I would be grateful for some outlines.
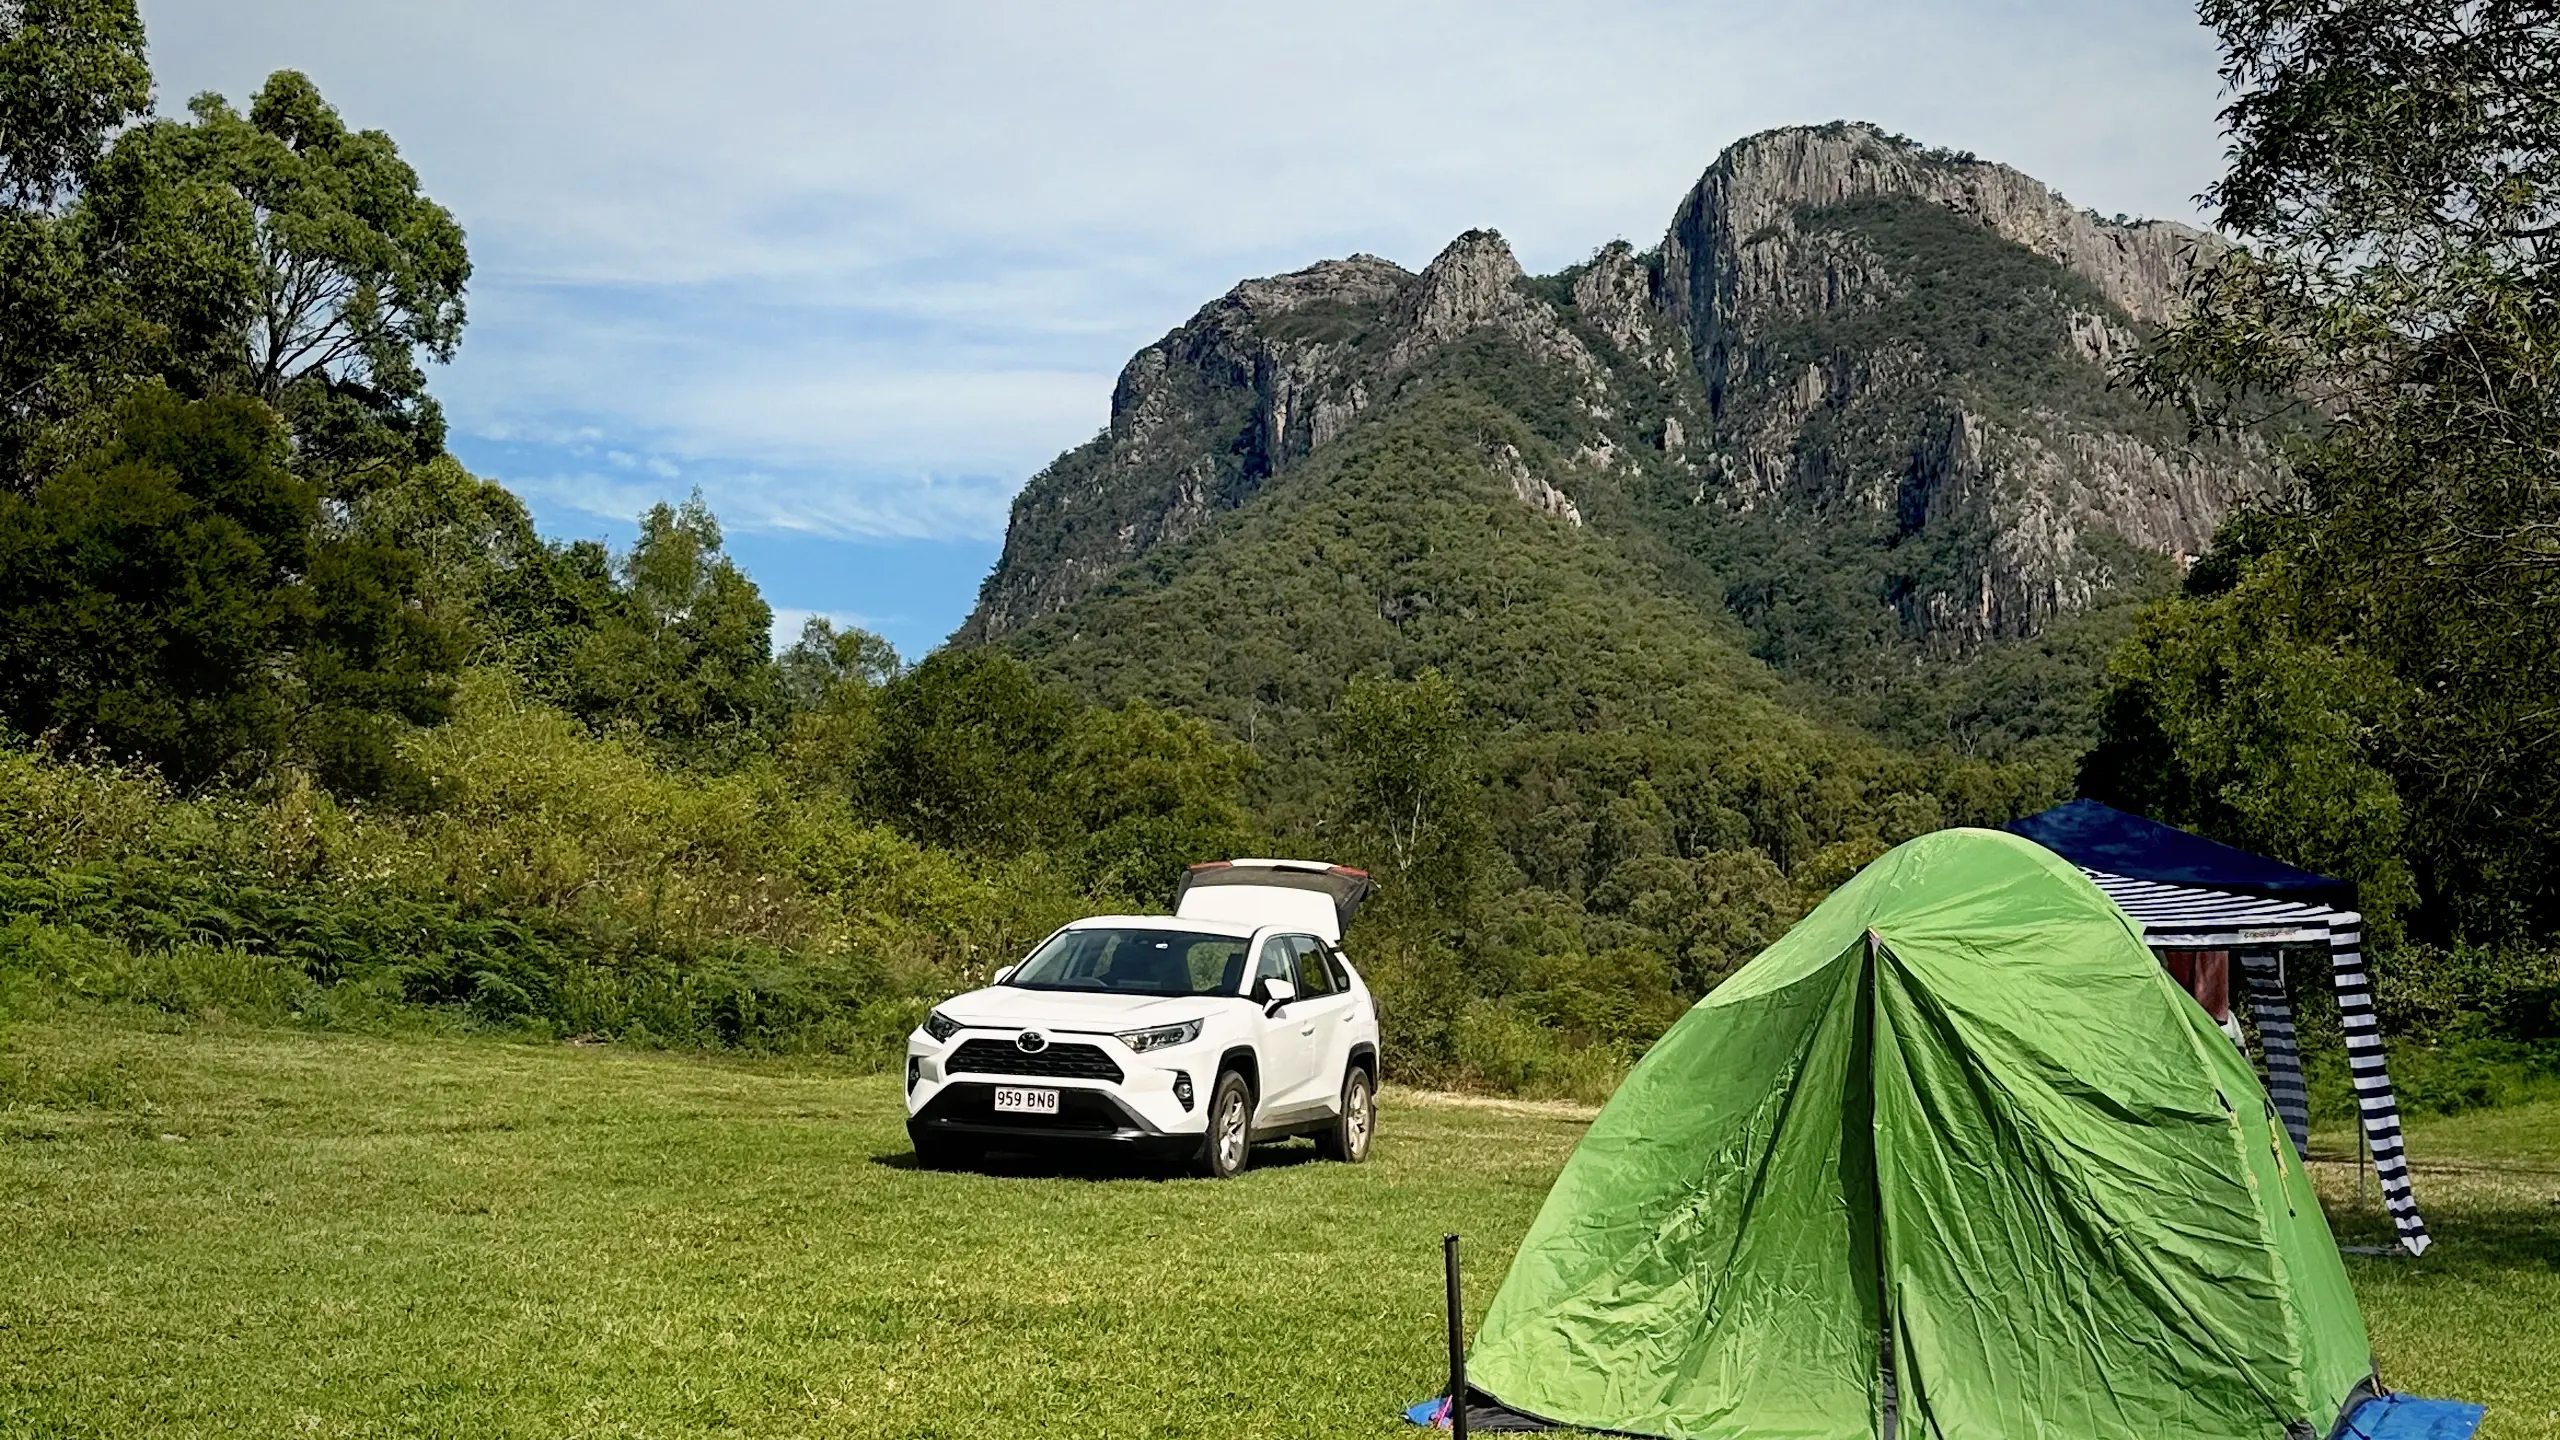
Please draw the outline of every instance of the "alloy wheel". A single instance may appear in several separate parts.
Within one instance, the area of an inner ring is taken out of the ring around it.
[[[1247,1146],[1247,1128],[1244,1098],[1241,1093],[1231,1093],[1219,1117],[1218,1160],[1221,1170],[1232,1173],[1243,1168]]]

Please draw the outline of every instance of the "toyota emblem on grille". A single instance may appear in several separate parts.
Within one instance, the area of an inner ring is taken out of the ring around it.
[[[1017,1035],[1016,1042],[1018,1049],[1025,1053],[1037,1053],[1047,1048],[1049,1042],[1043,1034],[1036,1030],[1026,1030]]]

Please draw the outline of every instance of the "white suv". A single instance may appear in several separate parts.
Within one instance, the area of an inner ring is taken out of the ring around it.
[[[936,1166],[967,1163],[986,1151],[1097,1144],[1189,1160],[1201,1174],[1223,1178],[1244,1168],[1254,1141],[1308,1133],[1331,1159],[1364,1160],[1373,1131],[1379,1066],[1377,1011],[1367,986],[1340,952],[1339,937],[1370,887],[1364,872],[1312,861],[1238,860],[1191,867],[1170,917],[1104,916],[1077,921],[1057,931],[988,987],[945,1000],[909,1038],[906,1071],[908,1126],[920,1163]]]

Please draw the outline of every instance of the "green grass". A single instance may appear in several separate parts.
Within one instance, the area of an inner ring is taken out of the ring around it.
[[[2407,1137],[2417,1199],[2435,1242],[2423,1257],[2350,1255],[2347,1259],[2385,1381],[2400,1390],[2476,1401],[2490,1407],[2482,1433],[2486,1437],[2560,1436],[2560,1101],[2545,1099],[2509,1107],[2411,1120]],[[2352,1132],[2340,1129],[2313,1133],[2313,1169],[2341,1244],[2388,1247],[2394,1234],[2370,1173],[2356,1157]]]
[[[1572,1111],[1521,1105],[1460,1105],[1391,1092],[1371,1165],[1329,1166],[1293,1145],[1229,1184],[1096,1173],[933,1174],[909,1168],[894,1080],[816,1067],[426,1036],[382,1038],[204,1025],[158,1031],[58,1015],[18,1025],[0,1049],[0,1435],[1396,1435],[1395,1411],[1440,1379],[1438,1236],[1466,1232],[1478,1310],[1581,1127]],[[2387,1378],[2408,1389],[2487,1400],[2492,1438],[2560,1433],[2560,1104],[2439,1121],[2412,1137],[2439,1246],[2422,1260],[2353,1260]],[[2328,1167],[2347,1239],[2379,1233],[2342,1166]]]
[[[178,1033],[25,1025],[0,1057],[0,1128],[0,1434],[619,1435],[1391,1435],[1396,1407],[1433,1392],[1441,1372],[1439,1235],[1468,1233],[1481,1302],[1581,1127],[1569,1116],[1404,1103],[1387,1111],[1376,1160],[1360,1169],[1316,1163],[1305,1145],[1277,1149],[1243,1182],[936,1173],[911,1169],[894,1079],[611,1050],[242,1030]]]

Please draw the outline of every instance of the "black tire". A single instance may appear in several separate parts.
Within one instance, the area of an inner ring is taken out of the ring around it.
[[[927,1133],[910,1134],[918,1168],[939,1171],[963,1169],[980,1162],[984,1156],[978,1148],[945,1137]]]
[[[1353,1064],[1347,1071],[1343,1082],[1337,1120],[1315,1136],[1319,1152],[1328,1160],[1346,1163],[1359,1163],[1366,1160],[1374,1133],[1376,1117],[1374,1083],[1364,1066]]]
[[[1211,1092],[1201,1149],[1194,1158],[1192,1169],[1206,1179],[1228,1179],[1249,1165],[1253,1100],[1251,1088],[1237,1071],[1222,1071]]]

